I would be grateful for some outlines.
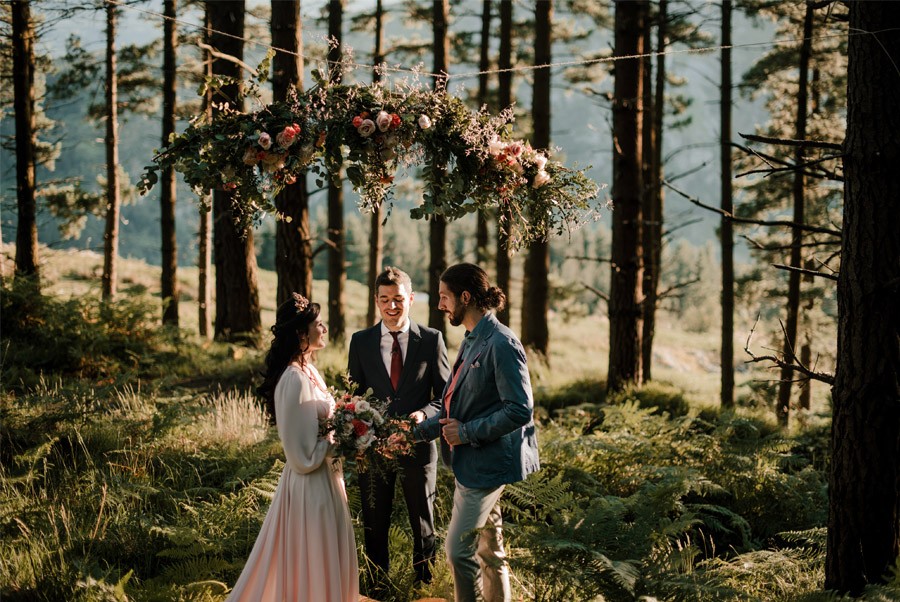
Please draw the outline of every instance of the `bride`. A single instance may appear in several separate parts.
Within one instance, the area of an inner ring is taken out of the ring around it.
[[[274,339],[266,358],[265,380],[258,390],[274,413],[286,460],[286,464],[259,535],[243,570],[229,597],[228,601],[356,602],[358,598],[358,568],[355,543],[340,460],[332,456],[330,442],[319,436],[319,424],[333,412],[334,402],[312,360],[311,353],[326,346],[327,329],[319,315],[320,306],[293,292],[293,297],[279,307],[273,328]]]

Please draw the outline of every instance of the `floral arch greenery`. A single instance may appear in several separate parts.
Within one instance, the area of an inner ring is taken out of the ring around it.
[[[580,169],[567,168],[546,149],[532,149],[529,143],[510,137],[512,112],[508,110],[496,116],[472,109],[444,89],[430,90],[404,83],[387,88],[381,85],[333,85],[314,73],[317,85],[282,102],[275,102],[249,113],[225,108],[211,118],[195,117],[183,133],[173,135],[168,145],[159,151],[137,185],[144,194],[157,182],[157,171],[172,165],[199,195],[214,188],[232,191],[232,211],[239,228],[248,228],[268,213],[277,213],[273,197],[307,168],[324,178],[346,168],[346,176],[360,196],[360,209],[369,210],[390,200],[397,169],[421,164],[425,189],[421,203],[410,211],[416,220],[440,214],[451,220],[480,209],[495,208],[512,249],[571,230],[596,215],[599,187]]]

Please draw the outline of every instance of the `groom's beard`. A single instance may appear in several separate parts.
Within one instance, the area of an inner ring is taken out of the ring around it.
[[[450,324],[455,327],[461,325],[465,314],[465,305],[460,307],[456,307],[452,313],[448,312],[449,320]]]

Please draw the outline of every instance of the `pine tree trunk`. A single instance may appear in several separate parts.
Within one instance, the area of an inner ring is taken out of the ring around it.
[[[175,217],[176,199],[176,181],[174,167],[170,166],[162,171],[160,180],[161,188],[160,204],[161,250],[161,294],[163,306],[162,319],[163,324],[179,327],[179,300],[180,294],[177,276],[178,258]],[[164,21],[163,46],[163,92],[162,145],[167,144],[171,134],[175,132],[176,122],[177,83],[176,64],[177,41],[176,22],[177,0],[164,0]]]
[[[259,296],[257,280],[257,268],[252,228],[240,233],[236,228],[231,210],[232,202],[231,194],[222,190],[215,190],[213,203],[214,251],[216,282],[216,303],[215,336],[220,339],[256,345],[261,328]],[[211,30],[210,45],[218,51],[242,60],[245,6],[244,0],[210,0],[206,5],[209,12]],[[241,78],[241,70],[234,62],[218,59],[213,62],[213,74]],[[242,106],[233,102],[239,95],[240,90],[235,86],[226,86],[214,107],[214,111],[223,103],[240,110]]]
[[[368,265],[368,298],[366,326],[374,325],[377,320],[375,300],[375,281],[378,275],[382,271],[383,257],[383,228],[384,210],[381,204],[374,208],[370,220],[370,231]],[[374,23],[375,45],[373,53],[373,63],[376,67],[384,61],[383,40],[383,24],[384,14],[382,0],[377,0],[374,15]],[[381,79],[381,71],[376,68],[373,72],[373,82],[378,83]]]
[[[521,326],[521,340],[524,346],[537,352],[544,358],[548,358],[549,342],[548,314],[549,310],[549,244],[546,240],[531,244],[525,261]],[[551,106],[550,95],[551,72],[549,66],[535,69],[533,76],[533,94],[532,107],[534,132],[532,145],[537,149],[548,149],[550,145]],[[550,65],[553,10],[553,0],[546,0],[535,4],[535,66]]]
[[[115,43],[117,7],[110,2],[106,7],[107,24],[106,69],[106,159],[107,185],[106,198],[107,202],[104,237],[104,261],[102,279],[102,298],[107,301],[115,297],[117,285],[117,265],[119,222],[119,215],[121,202],[119,185],[118,164],[117,81],[117,60]]]
[[[654,94],[652,103],[652,126],[654,135],[650,165],[652,174],[649,191],[653,204],[652,242],[651,257],[654,269],[650,283],[654,309],[658,304],[658,294],[661,272],[661,261],[663,245],[663,229],[665,221],[664,210],[665,193],[662,184],[664,178],[663,163],[663,154],[666,75],[666,57],[664,53],[668,44],[668,0],[659,0],[657,20],[657,48],[660,53],[657,57]],[[648,354],[641,354],[645,361],[649,369],[652,349],[652,341],[648,346]],[[652,331],[655,335],[655,308],[654,311],[654,323]]]
[[[848,73],[847,124],[843,161],[845,180],[841,264],[838,285],[838,343],[836,375],[832,392],[833,412],[825,588],[859,595],[866,584],[885,581],[900,552],[900,311],[900,227],[900,179],[896,178],[900,157],[897,133],[900,129],[900,78],[896,77],[896,65],[900,64],[900,38],[893,32],[900,27],[900,4],[887,2],[849,2],[851,32],[886,32],[848,37]]]
[[[14,0],[12,4],[13,46],[13,73],[16,155],[17,221],[16,240],[15,271],[17,276],[33,277],[37,281],[39,277],[38,242],[35,191],[36,186],[35,163],[36,130],[34,76],[34,27],[31,19],[30,2],[26,0]]]
[[[277,277],[276,302],[279,306],[295,292],[302,294],[308,298],[312,298],[312,257],[309,216],[309,204],[306,172],[298,175],[296,182],[285,187],[275,198],[276,208],[285,219],[276,222],[275,247],[275,268]],[[273,99],[277,101],[287,101],[289,90],[293,87],[299,91],[303,90],[303,55],[302,30],[299,0],[280,0],[272,3],[272,11],[270,27],[273,46],[285,52],[276,52],[272,62],[272,77]]]
[[[489,54],[491,37],[491,0],[484,0],[482,10],[482,25],[480,42],[478,91],[477,96],[477,102],[479,109],[487,103],[490,62]],[[483,209],[478,211],[476,215],[475,260],[478,265],[482,265],[489,260],[488,246],[489,242],[488,225],[489,213]]]
[[[657,290],[655,286],[659,266],[655,263],[656,253],[656,236],[660,218],[656,214],[656,200],[653,195],[653,182],[656,176],[653,170],[652,160],[655,155],[656,133],[654,126],[653,78],[652,57],[648,55],[643,58],[643,105],[640,117],[642,122],[642,172],[643,208],[642,238],[644,269],[642,283],[643,300],[642,305],[643,320],[642,329],[642,368],[644,381],[649,381],[652,377],[652,346],[655,330],[655,317],[657,306]],[[652,22],[649,17],[645,22],[643,34],[643,45],[646,50],[652,49]]]
[[[802,140],[806,138],[808,86],[813,16],[813,5],[807,1],[800,55],[795,139]],[[800,273],[793,269],[789,274],[789,281],[783,349],[783,355],[787,363],[795,363],[798,350],[796,344],[800,297]],[[789,421],[791,392],[794,373],[792,369],[785,367],[781,371],[776,411],[778,421],[781,426],[786,427]],[[793,192],[793,223],[802,225],[805,220],[804,194],[805,190],[805,179],[802,168],[794,171]],[[803,233],[798,226],[792,229],[791,243],[790,266],[796,268],[802,268],[801,249]],[[805,150],[803,146],[797,146],[795,153],[795,164],[800,165],[804,163]]]
[[[498,109],[503,111],[512,105],[512,33],[513,9],[512,0],[500,0],[500,35],[498,65]],[[510,220],[510,214],[509,209],[502,206],[497,209],[497,233],[496,258],[497,286],[506,293],[507,303],[505,307],[497,311],[497,319],[506,326],[510,324],[512,297],[510,293],[511,277],[511,257],[508,245],[508,238],[505,229]]]
[[[429,268],[429,327],[436,329],[446,335],[446,325],[445,314],[438,309],[437,304],[440,276],[447,267],[446,250],[446,220],[443,216],[435,215],[429,222],[430,259]],[[432,13],[433,25],[433,44],[435,83],[435,88],[443,88],[445,84],[440,75],[448,71],[449,52],[448,25],[449,4],[448,0],[434,0]]]
[[[812,331],[808,317],[815,307],[815,297],[810,290],[814,282],[814,276],[810,274],[803,274],[802,279],[803,285],[806,292],[804,301],[801,307],[801,317],[798,328],[802,326],[803,332],[803,343],[800,348],[800,363],[805,366],[812,366]],[[798,401],[798,407],[808,413],[811,406],[811,393],[813,381],[808,379],[801,386]],[[818,268],[813,258],[807,257],[804,267],[808,270],[814,271]]]
[[[612,263],[609,307],[610,319],[610,347],[608,385],[610,391],[619,390],[630,384],[638,385],[642,384],[642,314],[640,300],[642,292],[642,257],[641,148],[642,60],[629,59],[616,62],[613,108],[613,190]],[[643,53],[642,32],[648,9],[647,0],[635,1],[617,0],[615,14],[615,56],[637,55]]]
[[[721,373],[720,400],[722,408],[732,408],[734,404],[734,300],[733,224],[730,219],[722,219],[720,225],[720,235],[722,270],[722,289],[721,296],[722,316],[720,357]],[[720,203],[722,211],[729,214],[733,213],[731,127],[732,113],[731,37],[731,24],[732,4],[731,0],[722,0],[722,40],[720,98],[720,168],[721,186]]]
[[[213,302],[211,281],[212,277],[212,211],[213,197],[212,192],[208,191],[201,200],[201,206],[199,214],[198,253],[198,331],[200,336],[205,339],[209,339],[213,336],[212,317]],[[212,117],[212,92],[208,89],[203,99],[203,110],[208,123]],[[204,71],[207,78],[211,78],[213,74],[212,67],[212,56],[208,50],[204,50]],[[208,31],[211,27],[209,10],[204,10],[204,25]],[[208,37],[204,35],[206,44],[210,41]]]
[[[338,169],[337,173],[331,174],[328,180],[328,280],[329,284],[328,313],[329,338],[340,342],[345,336],[344,293],[346,281],[345,262],[345,246],[343,208],[343,189],[342,170]],[[329,46],[328,57],[331,83],[339,84],[341,80],[343,5],[343,0],[329,0],[329,38],[337,43]],[[335,157],[335,162],[340,163],[340,157]]]
[[[212,322],[213,305],[211,280],[212,268],[212,247],[211,243],[212,229],[212,195],[208,194],[203,201],[205,207],[199,211],[198,254],[198,331],[200,336],[205,339],[211,338],[213,333]]]

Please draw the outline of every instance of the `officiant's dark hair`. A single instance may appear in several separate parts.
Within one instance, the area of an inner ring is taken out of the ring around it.
[[[468,291],[472,297],[475,304],[481,310],[502,309],[506,303],[506,295],[499,287],[491,286],[486,273],[481,267],[470,263],[461,263],[449,267],[442,274],[440,278],[458,298],[464,291]]]
[[[301,364],[305,361],[303,357],[302,336],[307,334],[310,324],[314,323],[320,314],[320,304],[307,302],[299,304],[304,308],[299,310],[297,301],[292,298],[283,303],[276,312],[276,322],[271,328],[274,337],[265,358],[264,381],[256,390],[257,395],[264,399],[267,412],[271,423],[275,425],[277,418],[275,414],[274,398],[275,388],[282,374],[293,359],[299,355]]]

